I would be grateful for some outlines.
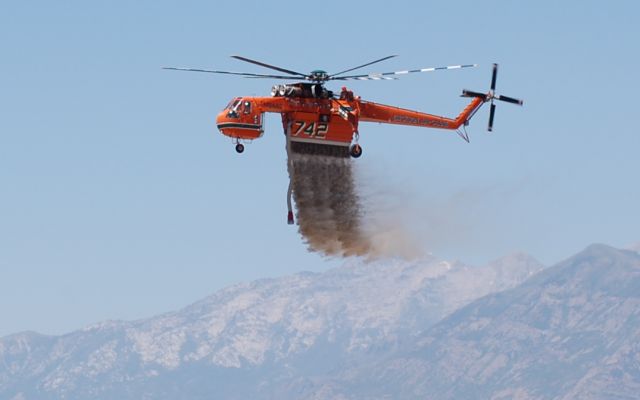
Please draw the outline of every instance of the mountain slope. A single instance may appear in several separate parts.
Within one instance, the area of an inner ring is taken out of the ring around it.
[[[540,273],[514,289],[484,297],[459,310],[428,330],[418,339],[384,360],[355,371],[346,371],[343,378],[317,384],[309,393],[329,390],[359,398],[366,393],[374,398],[444,399],[452,398],[585,399],[636,399],[640,390],[640,255],[631,251],[619,250],[601,245],[593,245],[577,255]]]
[[[107,322],[59,337],[49,337],[30,333],[18,334],[0,339],[0,399],[71,399],[210,398],[213,392],[220,398],[298,398],[315,380],[345,369],[349,370],[396,352],[407,338],[413,338],[453,311],[484,295],[513,287],[543,268],[539,263],[524,254],[515,254],[483,267],[471,267],[458,262],[452,263],[431,258],[412,263],[398,261],[368,263],[350,262],[342,267],[319,274],[307,273],[237,285],[223,290],[182,310],[135,322]]]

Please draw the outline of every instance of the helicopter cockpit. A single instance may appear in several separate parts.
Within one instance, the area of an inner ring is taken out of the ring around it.
[[[251,114],[252,110],[252,106],[251,102],[240,97],[239,97],[230,101],[224,110],[227,110],[227,118],[233,118],[238,119],[242,114],[247,115]]]
[[[239,143],[239,140],[252,140],[260,137],[263,133],[263,114],[260,109],[255,107],[251,98],[236,97],[230,101],[227,105],[218,115],[216,119],[218,129],[225,135],[231,137],[238,144],[237,151],[240,152],[245,148]]]

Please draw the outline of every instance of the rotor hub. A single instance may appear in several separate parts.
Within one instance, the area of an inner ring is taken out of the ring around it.
[[[324,82],[328,80],[329,79],[329,75],[326,71],[322,70],[315,70],[311,71],[308,77],[308,79],[313,81],[320,82]]]

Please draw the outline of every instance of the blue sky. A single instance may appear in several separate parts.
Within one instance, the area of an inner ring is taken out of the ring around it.
[[[437,255],[478,264],[520,248],[551,264],[595,241],[621,246],[640,240],[638,129],[634,121],[638,91],[637,2],[407,2],[272,2],[65,1],[3,3],[0,24],[0,335],[26,330],[60,334],[105,319],[134,319],[177,308],[236,282],[308,270],[322,271],[344,262],[308,253],[295,228],[286,225],[286,169],[283,137],[277,114],[267,117],[265,138],[248,145],[245,154],[237,156],[230,141],[215,130],[214,117],[234,95],[267,95],[273,82],[161,70],[164,65],[266,72],[227,57],[236,53],[296,70],[324,69],[333,72],[391,54],[401,55],[365,72],[375,72],[463,63],[480,63],[476,69],[408,76],[393,82],[354,82],[350,87],[365,99],[455,117],[467,101],[458,97],[460,89],[487,90],[492,62],[499,62],[498,93],[526,99],[524,108],[499,103],[494,133],[486,133],[487,109],[481,110],[472,122],[470,145],[446,131],[368,124],[360,128],[365,155],[355,163],[363,192],[384,194],[385,210],[404,224],[425,249]]]

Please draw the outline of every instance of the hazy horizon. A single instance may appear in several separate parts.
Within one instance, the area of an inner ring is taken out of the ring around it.
[[[162,66],[194,67],[263,73],[260,68],[229,58],[235,53],[292,69],[338,71],[392,54],[399,56],[362,72],[390,71],[454,64],[479,63],[477,68],[401,76],[397,81],[352,82],[347,86],[364,99],[447,116],[456,116],[469,100],[458,98],[462,89],[488,90],[492,62],[500,63],[496,92],[524,99],[524,108],[499,103],[493,133],[486,133],[487,109],[481,109],[469,125],[470,144],[449,131],[360,123],[363,157],[353,161],[357,187],[371,222],[388,254],[422,252],[479,266],[519,249],[550,265],[596,241],[621,248],[640,240],[638,136],[629,118],[635,111],[637,48],[637,3],[541,2],[530,4],[498,2],[358,4],[336,2],[250,2],[215,4],[198,0],[187,5],[164,2],[56,3],[40,2],[5,4],[0,17],[3,62],[0,77],[0,210],[0,336],[27,330],[59,334],[108,319],[131,320],[177,309],[231,284],[307,270],[319,272],[339,266],[345,261],[309,252],[296,227],[286,225],[287,159],[279,115],[267,115],[265,136],[237,155],[230,140],[217,132],[213,118],[236,95],[268,95],[273,81],[161,70]]]

